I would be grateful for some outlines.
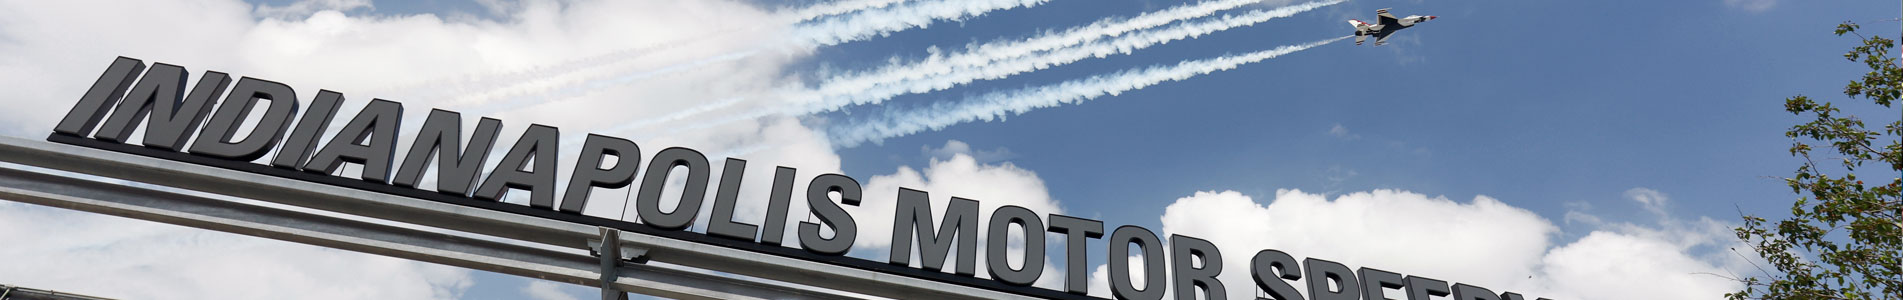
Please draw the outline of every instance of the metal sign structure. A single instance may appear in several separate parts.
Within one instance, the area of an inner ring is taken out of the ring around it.
[[[0,162],[166,187],[128,186],[18,167],[0,167],[0,199],[5,199],[249,235],[604,288],[603,299],[620,298],[622,291],[689,299],[841,299],[865,296],[905,299],[1088,299],[1088,240],[1104,239],[1111,258],[1139,257],[1140,263],[1114,258],[1107,262],[1110,294],[1120,299],[1162,300],[1173,289],[1176,299],[1226,298],[1228,288],[1253,288],[1275,299],[1335,300],[1380,299],[1393,288],[1414,300],[1446,295],[1462,300],[1523,300],[1519,294],[1364,267],[1357,269],[1313,256],[1302,260],[1275,249],[1257,249],[1248,261],[1249,282],[1222,283],[1224,255],[1212,242],[1180,234],[1162,235],[1130,224],[1106,230],[1104,222],[1004,205],[982,215],[977,200],[953,197],[936,213],[927,191],[901,187],[897,191],[889,256],[881,262],[844,256],[858,239],[858,221],[841,206],[859,206],[865,186],[845,174],[799,174],[794,167],[776,167],[763,223],[740,223],[734,212],[747,161],[726,157],[718,183],[709,182],[715,164],[698,151],[677,146],[656,151],[644,167],[639,145],[626,139],[589,133],[572,165],[559,160],[560,129],[532,123],[514,142],[497,142],[501,120],[482,118],[465,144],[460,113],[433,109],[406,149],[398,143],[403,104],[375,98],[351,118],[340,117],[343,94],[321,89],[302,113],[294,88],[249,76],[233,82],[227,74],[207,70],[187,92],[184,67],[119,57],[108,68],[42,142],[0,137]],[[631,189],[640,223],[581,214],[593,189]],[[1061,235],[1063,289],[1031,287],[1044,275],[1048,234]],[[670,210],[661,205],[668,178],[687,179]],[[705,232],[688,231],[704,206],[712,206]],[[261,205],[176,192],[169,188],[272,203]],[[527,206],[500,201],[511,190],[529,194]],[[1022,258],[1004,259],[1013,238],[1023,240]],[[355,179],[336,174],[346,163],[362,166]],[[434,161],[435,188],[418,188]],[[789,211],[795,195],[803,195],[809,211]],[[976,276],[978,256],[985,255],[988,278]],[[327,142],[322,139],[334,118],[343,125]],[[482,168],[490,152],[503,154],[495,168]],[[810,180],[804,193],[792,191],[801,177]],[[567,183],[558,187],[559,170],[570,170]],[[811,215],[807,221],[787,222],[788,215]],[[1026,234],[1018,238],[1008,234],[1014,226]],[[982,237],[991,241],[981,250],[976,241]],[[324,211],[350,217],[328,216],[308,210]]]
[[[802,260],[786,258],[644,234],[313,183],[41,141],[0,137],[0,161],[18,166],[0,165],[0,199],[219,231],[596,287],[612,277],[605,289],[680,299],[855,299],[863,297],[841,292],[900,299],[1034,299],[1038,298]],[[38,168],[69,172],[412,224],[438,229],[423,230],[250,204],[36,170]],[[612,249],[625,255],[605,263],[590,254],[606,233],[611,234]],[[795,285],[775,284],[710,274],[666,266],[633,262],[656,262],[707,269]],[[499,242],[470,235],[497,237],[525,243]]]

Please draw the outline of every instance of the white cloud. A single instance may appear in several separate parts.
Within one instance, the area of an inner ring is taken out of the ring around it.
[[[522,291],[532,299],[539,300],[580,300],[562,289],[565,287],[561,284],[548,281],[537,281],[529,282]]]
[[[1346,140],[1352,140],[1360,138],[1359,134],[1354,134],[1350,132],[1347,128],[1338,123],[1332,126],[1327,132],[1329,135]]]
[[[1777,5],[1778,0],[1723,0],[1724,4],[1730,7],[1753,12],[1762,12],[1767,11]]]
[[[1551,293],[1541,297],[1579,299],[1720,299],[1725,293],[1738,291],[1742,286],[1736,282],[1707,274],[1727,274],[1722,269],[1710,262],[1686,253],[1688,249],[1672,241],[1606,231],[1595,231],[1573,243],[1552,250],[1545,256],[1542,283],[1550,287]]]
[[[1250,257],[1260,249],[1277,249],[1298,257],[1314,257],[1345,263],[1352,268],[1367,267],[1485,287],[1498,292],[1512,291],[1533,297],[1560,299],[1715,299],[1740,287],[1737,283],[1702,273],[1721,274],[1749,267],[1743,262],[1713,251],[1737,243],[1726,238],[1728,224],[1707,219],[1691,223],[1662,215],[1656,224],[1606,224],[1583,212],[1568,215],[1568,221],[1589,219],[1595,229],[1580,239],[1554,245],[1560,229],[1543,217],[1483,195],[1465,203],[1403,191],[1383,190],[1345,194],[1335,197],[1280,189],[1272,200],[1264,204],[1235,191],[1201,192],[1177,200],[1162,214],[1163,235],[1180,234],[1207,239],[1224,249],[1225,269],[1219,279],[1227,286],[1232,299],[1251,299],[1255,290],[1247,270]],[[1092,295],[1108,296],[1106,266],[1098,265],[1093,273]],[[1633,201],[1643,198],[1662,203],[1666,200],[1661,192],[1631,194]]]
[[[1230,292],[1235,296],[1251,295],[1253,289],[1248,276],[1248,259],[1259,249],[1278,249],[1298,257],[1313,256],[1352,265],[1367,266],[1408,274],[1473,283],[1498,289],[1532,273],[1556,228],[1537,215],[1481,195],[1467,203],[1401,191],[1379,190],[1341,195],[1330,201],[1327,196],[1280,189],[1273,201],[1265,206],[1238,192],[1201,192],[1178,200],[1162,214],[1163,234],[1181,234],[1208,239],[1227,251],[1228,267],[1222,281],[1235,285]]]
[[[1014,153],[1002,147],[991,150],[973,150],[970,145],[964,142],[956,140],[948,140],[944,146],[939,148],[935,148],[928,146],[921,146],[921,151],[926,157],[937,160],[949,160],[956,155],[961,154],[969,155],[979,163],[991,163],[1004,161],[1015,157]]]
[[[922,171],[905,166],[900,167],[894,174],[874,176],[866,181],[865,190],[879,192],[866,194],[864,204],[856,208],[847,209],[860,221],[861,236],[885,238],[862,239],[856,246],[885,248],[889,246],[890,229],[896,204],[896,191],[903,187],[929,192],[933,206],[934,217],[942,216],[949,199],[954,196],[980,201],[980,220],[988,220],[990,213],[999,207],[1012,205],[1024,207],[1040,214],[1059,214],[1063,212],[1057,201],[1051,198],[1042,180],[1033,172],[1008,163],[996,165],[979,164],[969,155],[960,153],[947,160],[934,160]]]
[[[1641,204],[1645,210],[1658,216],[1663,217],[1667,215],[1666,208],[1669,200],[1664,194],[1655,190],[1644,188],[1631,188],[1624,193],[1626,197]]]
[[[934,217],[943,217],[952,196],[980,201],[978,214],[979,230],[977,272],[980,277],[988,278],[986,263],[990,259],[981,254],[990,242],[985,236],[991,214],[997,208],[1009,205],[1023,207],[1037,213],[1047,225],[1049,214],[1060,214],[1064,211],[1058,201],[1050,196],[1047,188],[1037,174],[1009,163],[995,164],[980,163],[970,152],[958,151],[945,160],[934,159],[922,171],[903,165],[894,174],[874,176],[865,181],[865,198],[862,206],[846,208],[857,220],[861,236],[854,248],[866,258],[881,261],[887,258],[890,247],[897,192],[900,187],[922,190],[929,193]],[[1063,257],[1046,255],[1043,274],[1035,286],[1051,289],[1062,289],[1063,272],[1055,267]],[[1012,234],[1013,240],[1008,246],[1011,251],[1007,252],[1013,262],[1021,261],[1024,248],[1021,234]],[[1062,249],[1061,240],[1049,239],[1041,227],[1028,233],[1045,239],[1047,249]],[[949,141],[947,148],[964,148],[955,150],[969,150],[969,146],[957,141]]]

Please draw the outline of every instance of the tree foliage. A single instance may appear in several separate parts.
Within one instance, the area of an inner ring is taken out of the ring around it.
[[[1804,160],[1792,177],[1783,180],[1799,196],[1791,207],[1791,218],[1772,222],[1757,216],[1744,216],[1744,226],[1734,230],[1773,270],[1764,270],[1764,275],[1741,279],[1746,285],[1743,290],[1726,295],[1731,299],[1903,299],[1903,231],[1903,200],[1898,200],[1903,178],[1890,177],[1903,172],[1903,146],[1892,137],[1903,136],[1903,123],[1891,122],[1879,131],[1867,129],[1862,119],[1844,112],[1830,102],[1819,102],[1801,95],[1785,100],[1785,111],[1814,119],[1792,127],[1784,134],[1793,140],[1789,153]],[[1903,69],[1890,51],[1896,47],[1895,40],[1858,34],[1855,22],[1838,25],[1836,35],[1856,35],[1863,43],[1844,55],[1846,59],[1866,65],[1870,71],[1847,85],[1842,92],[1851,99],[1861,98],[1890,109],[1903,94]],[[1861,171],[1878,179],[1870,184],[1857,175]]]

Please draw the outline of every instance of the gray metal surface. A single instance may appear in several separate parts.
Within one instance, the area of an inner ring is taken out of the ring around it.
[[[7,285],[0,285],[0,300],[113,300],[109,298],[99,297],[75,294],[57,291],[36,289]]]
[[[587,240],[600,238],[598,229],[593,226],[307,182],[75,146],[14,138],[0,138],[0,161],[217,194],[378,219],[401,222],[581,250],[588,249]],[[467,248],[484,242],[477,240],[460,240],[419,231],[398,234],[414,240],[407,242],[368,239],[362,236],[285,227],[269,222],[247,222],[243,219],[199,220],[172,210],[138,210],[138,206],[102,201],[97,198],[55,194],[29,187],[11,189],[4,199],[33,198],[49,203],[89,203],[83,207],[64,207],[139,218],[196,227],[223,228],[247,234],[355,250],[580,284],[598,280],[594,258],[576,253],[565,260],[501,267],[488,267],[513,262],[531,262],[529,258],[498,254],[494,256],[473,255]],[[768,255],[742,250],[624,231],[620,236],[623,247],[647,249],[647,257],[653,261],[736,274],[781,282],[897,299],[1035,299],[1028,296],[829,264]],[[665,297],[700,298],[683,292],[658,290],[638,280],[661,282],[692,277],[688,274],[719,278],[693,273],[635,278],[658,271],[631,269],[616,283],[625,289]],[[548,268],[580,263],[579,273]],[[745,298],[735,294],[712,297],[722,299]],[[684,288],[705,287],[709,285],[680,284]]]
[[[596,258],[580,253],[565,252],[346,219],[187,195],[111,184],[0,167],[0,198],[15,201],[288,241],[582,285],[596,286],[602,278]],[[843,296],[651,266],[623,264],[612,273],[615,290],[682,299],[852,299]]]

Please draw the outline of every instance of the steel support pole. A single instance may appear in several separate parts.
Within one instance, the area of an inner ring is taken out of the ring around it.
[[[601,233],[602,242],[596,247],[596,254],[599,258],[601,278],[600,282],[601,300],[620,300],[625,299],[625,294],[614,289],[613,283],[618,276],[617,272],[621,256],[620,247],[614,246],[620,243],[618,230],[605,227],[598,227]]]

